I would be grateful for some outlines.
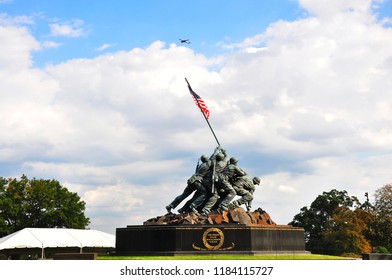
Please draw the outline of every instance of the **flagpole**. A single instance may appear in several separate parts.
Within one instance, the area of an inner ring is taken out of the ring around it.
[[[215,133],[210,124],[207,117],[206,116],[203,110],[201,110],[202,113],[212,133],[219,147],[220,145],[220,144]],[[184,79],[186,80],[188,87],[189,91],[192,93],[193,91],[187,79],[187,78]],[[198,107],[201,109],[202,108],[200,104],[198,99],[196,98],[195,97],[196,103],[197,101]]]

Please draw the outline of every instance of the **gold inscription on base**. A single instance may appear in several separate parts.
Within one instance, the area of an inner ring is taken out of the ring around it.
[[[196,246],[194,242],[192,246],[195,250],[229,250],[233,249],[235,245],[233,242],[231,246],[224,248],[222,248],[225,239],[224,234],[220,229],[216,228],[208,228],[203,234],[202,241],[205,248],[201,248],[197,246]]]

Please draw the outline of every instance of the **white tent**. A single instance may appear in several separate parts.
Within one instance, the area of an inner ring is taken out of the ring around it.
[[[3,250],[31,248],[38,248],[42,249],[42,257],[44,257],[44,248],[77,247],[82,251],[84,247],[115,248],[115,236],[100,231],[92,230],[68,229],[64,228],[26,228],[16,232],[0,239],[0,251]]]

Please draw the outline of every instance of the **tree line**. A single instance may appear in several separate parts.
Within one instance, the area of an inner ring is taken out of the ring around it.
[[[367,199],[364,203],[360,203],[357,197],[349,195],[345,190],[341,191],[334,189],[328,192],[324,192],[315,199],[309,207],[304,207],[300,209],[300,213],[296,214],[293,219],[289,224],[298,227],[303,227],[305,231],[305,235],[306,249],[313,253],[322,254],[349,256],[372,252],[387,253],[392,253],[392,185],[386,185],[381,188],[377,189],[374,194],[374,204],[370,203],[367,192],[365,195]]]

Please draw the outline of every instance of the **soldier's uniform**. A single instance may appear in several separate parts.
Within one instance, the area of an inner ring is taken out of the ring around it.
[[[238,196],[241,196],[241,198],[237,200],[232,203],[234,207],[237,207],[243,204],[245,204],[248,212],[251,208],[251,206],[253,198],[253,194],[255,190],[255,185],[259,185],[260,183],[260,178],[256,177],[252,179],[247,175],[239,177],[233,182],[233,186]]]
[[[223,153],[218,153],[215,157],[214,165],[207,176],[209,180],[211,180],[207,185],[207,191],[208,189],[210,195],[206,201],[206,202],[202,210],[202,213],[206,214],[210,213],[211,209],[216,203],[218,201],[219,197],[217,189],[217,184],[219,181],[219,175],[227,165],[227,158],[224,151],[221,152]]]
[[[221,199],[222,199],[218,206],[218,211],[228,210],[228,205],[234,198],[236,194],[235,190],[231,184],[237,177],[246,175],[246,172],[244,171],[236,165],[238,161],[235,157],[231,157],[228,165],[221,170],[217,175],[218,179],[217,184],[219,189],[223,194]]]
[[[167,211],[171,214],[171,209],[175,208],[186,198],[195,191],[198,191],[199,195],[193,203],[197,206],[203,202],[206,196],[206,189],[203,184],[203,177],[207,174],[209,169],[211,165],[211,161],[209,160],[207,156],[203,155],[201,158],[202,163],[197,166],[195,174],[190,177],[187,182],[187,185],[184,190],[182,194],[178,195],[170,204],[166,206]],[[190,209],[196,211],[193,207],[194,207],[191,203]]]

